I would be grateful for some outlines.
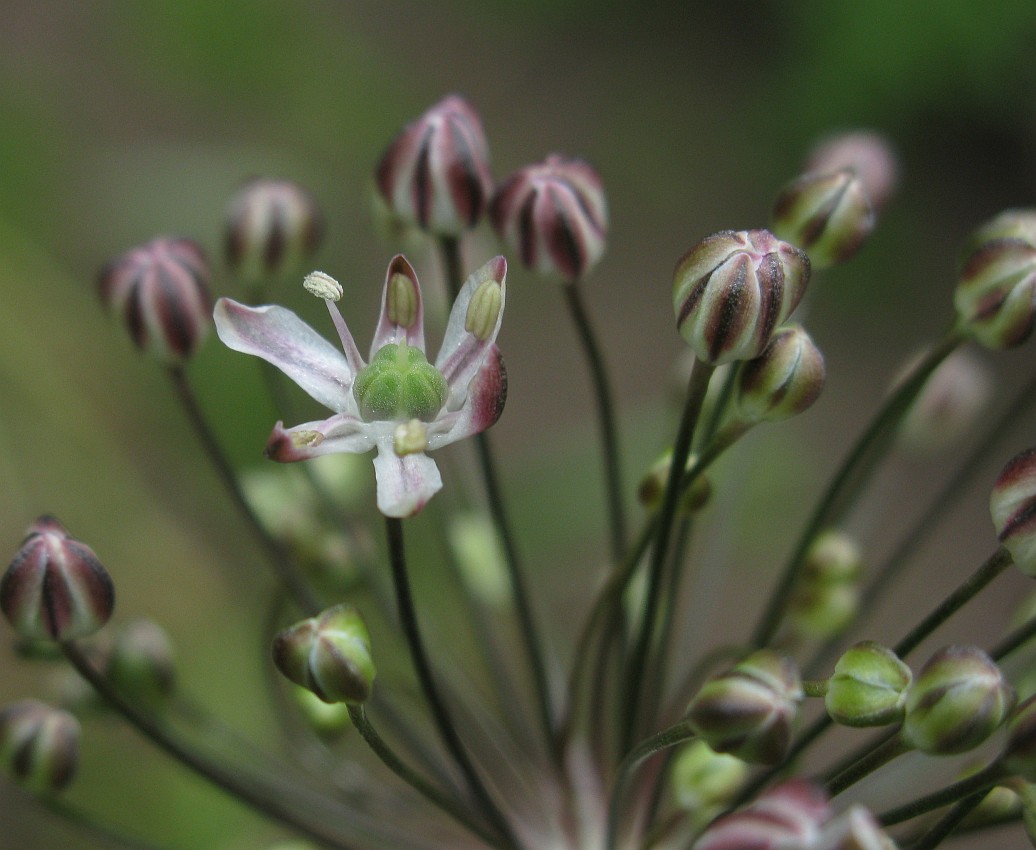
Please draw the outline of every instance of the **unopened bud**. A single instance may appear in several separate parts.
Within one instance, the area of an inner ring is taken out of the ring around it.
[[[691,850],[783,850],[794,848],[812,848],[819,837],[821,825],[830,818],[831,810],[823,789],[803,779],[792,779],[765,792],[744,808],[721,817],[712,823],[692,846]]]
[[[699,815],[727,802],[733,797],[748,776],[749,767],[744,761],[731,755],[716,753],[704,741],[695,740],[683,747],[674,759],[671,771],[671,785],[675,802],[682,809]]]
[[[370,695],[376,670],[371,656],[369,634],[358,612],[350,606],[341,604],[326,610],[317,616],[303,621],[277,635],[273,645],[273,658],[278,669],[292,682],[308,689],[325,702],[363,703]]]
[[[705,683],[688,707],[686,718],[691,728],[717,752],[728,753],[751,763],[771,765],[779,763],[787,751],[792,728],[803,694],[799,673],[794,661],[771,650],[758,650],[727,672],[715,676]]]
[[[828,173],[850,168],[861,181],[872,206],[877,211],[883,207],[896,189],[899,169],[896,154],[890,142],[883,136],[875,132],[866,130],[856,130],[836,134],[821,140],[810,153],[803,168],[803,172]]]
[[[753,422],[782,420],[806,411],[816,400],[822,391],[826,375],[823,357],[808,334],[799,325],[791,324],[780,328],[775,332],[769,344],[760,356],[743,364],[738,373],[737,396],[739,410],[746,419]]]
[[[814,269],[824,268],[849,259],[869,236],[875,225],[875,215],[861,179],[850,168],[833,172],[815,172],[802,175],[782,189],[775,203],[773,214],[773,231],[775,235],[800,247],[807,253]]]
[[[129,251],[105,266],[98,277],[98,292],[108,312],[122,318],[138,348],[170,363],[179,363],[189,358],[204,339],[212,322],[212,306],[209,290],[210,270],[201,247],[192,240],[181,238],[159,238]]]
[[[479,116],[473,107],[461,97],[453,95],[441,101],[404,128],[384,153],[376,171],[377,189],[388,207],[401,221],[437,235],[456,235],[475,226],[485,211],[493,187],[488,166],[488,147]]]
[[[674,275],[673,300],[678,330],[700,360],[713,364],[757,358],[766,348],[776,328],[786,320],[801,299],[809,279],[810,265],[807,255],[796,247],[778,239],[766,230],[720,232],[704,239],[678,262]]]
[[[490,211],[493,227],[504,241],[518,254],[524,266],[544,275],[556,277],[568,282],[584,278],[602,257],[606,246],[607,226],[607,206],[602,182],[595,170],[583,160],[552,154],[541,163],[525,167],[509,177],[498,189],[493,198]]]
[[[308,727],[325,740],[334,740],[345,734],[352,726],[348,705],[344,703],[329,703],[324,701],[309,689],[299,686],[292,686],[291,693],[294,701]]]
[[[1036,448],[1031,448],[1018,454],[1007,463],[999,474],[990,497],[990,510],[999,541],[1010,553],[1016,566],[1028,576],[1036,577]]]
[[[227,263],[232,273],[248,281],[280,278],[299,271],[315,252],[323,236],[323,217],[315,198],[307,191],[292,181],[255,178],[246,183],[232,199],[226,212],[225,251]]]
[[[934,654],[919,672],[908,694],[905,719],[902,732],[904,741],[914,748],[931,755],[945,755],[965,752],[981,744],[1003,723],[1014,703],[1014,693],[996,664],[980,649],[970,646],[950,646]]]
[[[638,498],[643,507],[654,510],[661,504],[672,463],[672,452],[670,448],[658,458],[641,480],[638,489]],[[712,489],[709,479],[701,473],[687,487],[680,500],[678,508],[685,513],[692,514],[705,506],[711,497]],[[688,457],[685,472],[691,470],[697,461],[697,456],[691,453]]]
[[[114,605],[114,588],[111,578],[90,547],[70,536],[57,520],[51,517],[41,517],[30,528],[28,534],[0,582],[0,608],[20,636],[32,640],[66,641],[92,634],[101,628],[111,616]]]
[[[153,711],[161,709],[172,694],[175,686],[175,668],[171,643],[164,630],[152,621],[140,620],[118,629],[108,655],[105,667],[108,678],[122,696],[131,702]]]
[[[74,776],[77,767],[80,729],[78,721],[69,713],[36,700],[24,700],[0,708],[0,761],[19,783],[35,793],[50,793],[59,791],[68,786]]]
[[[854,645],[843,654],[836,664],[825,697],[825,707],[832,720],[842,725],[853,727],[883,726],[899,722],[903,717],[912,674],[910,668],[890,650],[874,642],[866,641]]]
[[[1031,333],[1036,319],[1036,210],[1012,210],[1002,214],[981,227],[972,237],[966,250],[954,296],[954,304],[965,329],[981,344],[992,349],[1011,348],[1025,341]]]
[[[821,639],[832,637],[844,630],[856,615],[859,599],[859,579],[863,568],[858,546],[848,535],[833,529],[828,529],[817,536],[806,553],[800,573],[787,606],[786,623],[800,636]]]

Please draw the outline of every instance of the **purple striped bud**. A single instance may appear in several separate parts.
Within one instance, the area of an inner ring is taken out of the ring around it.
[[[0,710],[0,761],[20,785],[36,793],[54,793],[68,786],[74,776],[78,762],[79,723],[69,712],[55,708],[39,701],[29,699],[10,704]]]
[[[1029,337],[1036,321],[1036,210],[1013,210],[1001,214],[977,230],[968,242],[954,295],[954,305],[964,328],[981,344],[994,350],[1017,346]]]
[[[376,187],[391,211],[402,221],[438,235],[456,235],[475,226],[485,211],[493,187],[488,164],[488,146],[479,116],[473,107],[460,96],[451,95],[432,107],[419,118],[407,125],[385,151],[376,171]]]
[[[65,641],[93,634],[110,619],[114,605],[114,588],[111,578],[92,550],[83,543],[71,537],[55,518],[43,516],[35,522],[0,582],[0,608],[20,636],[27,639]]]
[[[819,837],[822,824],[830,818],[831,810],[824,791],[819,787],[801,779],[792,779],[767,791],[746,807],[717,819],[692,846],[691,850],[791,850],[795,848],[812,848]]]
[[[159,238],[131,250],[109,263],[101,272],[98,279],[98,291],[107,310],[123,319],[137,347],[168,363],[178,363],[190,357],[203,340],[212,323],[212,306],[209,290],[210,270],[201,246],[186,238]]]
[[[737,395],[738,407],[742,415],[752,422],[779,421],[796,415],[808,409],[818,398],[823,388],[826,375],[823,356],[810,337],[799,325],[792,324],[780,328],[775,332],[769,344],[760,356],[743,364],[738,374]]]
[[[805,250],[814,269],[828,267],[849,259],[858,249],[874,229],[876,218],[862,181],[851,169],[844,169],[837,172],[804,174],[783,188],[776,200],[773,212],[773,231],[779,238],[787,240]]]
[[[908,693],[905,718],[902,730],[903,740],[914,748],[931,755],[945,755],[963,753],[976,747],[988,738],[1004,721],[1014,705],[1014,692],[995,663],[982,650],[972,646],[950,646],[934,654],[919,672]]]
[[[718,752],[731,754],[751,763],[774,765],[782,760],[790,743],[791,729],[803,696],[802,684],[797,667],[792,660],[771,650],[758,650],[728,671],[713,677],[703,685],[688,707],[686,718],[692,730]]]
[[[292,181],[255,178],[246,183],[230,202],[226,214],[225,237],[225,253],[228,266],[234,274],[248,281],[282,278],[302,269],[318,248],[324,233],[323,216],[314,196]]]
[[[585,277],[603,256],[607,233],[607,207],[603,185],[596,171],[584,161],[552,154],[541,163],[525,167],[512,175],[500,186],[493,199],[490,211],[493,226],[502,239],[518,254],[523,265],[543,275],[558,277],[569,283]]]
[[[1007,463],[998,476],[990,498],[990,510],[999,541],[1009,552],[1018,568],[1027,575],[1036,578],[1036,448],[1031,448],[1018,454]]]
[[[701,241],[677,263],[674,275],[673,300],[678,330],[700,360],[716,365],[734,360],[750,360],[759,356],[766,349],[776,328],[786,320],[801,299],[809,279],[810,263],[806,254],[796,247],[778,239],[766,230],[722,231]]]
[[[861,181],[871,204],[876,211],[880,211],[896,189],[898,178],[898,166],[896,154],[888,140],[879,134],[871,131],[859,130],[841,133],[821,140],[811,152],[803,169],[804,173],[830,173],[850,168]]]
[[[358,612],[351,606],[339,604],[276,635],[273,646],[274,662],[283,675],[294,683],[311,691],[324,702],[363,703],[370,695],[376,670],[371,655],[369,634]]]

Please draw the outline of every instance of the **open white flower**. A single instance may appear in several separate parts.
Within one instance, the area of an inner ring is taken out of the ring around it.
[[[495,341],[501,324],[505,297],[506,260],[498,255],[468,277],[453,306],[442,346],[433,366],[426,360],[420,285],[412,265],[399,254],[388,264],[380,317],[371,347],[369,364],[364,361],[334,301],[342,289],[329,277],[317,271],[306,278],[307,289],[324,298],[342,342],[341,352],[292,312],[279,306],[250,307],[222,297],[216,304],[214,315],[218,337],[231,349],[263,358],[285,373],[313,398],[335,412],[330,418],[286,428],[278,421],[266,445],[266,456],[285,463],[337,452],[363,453],[376,448],[377,505],[390,518],[415,515],[443,485],[438,467],[425,453],[484,430],[499,419],[506,397],[506,373]]]

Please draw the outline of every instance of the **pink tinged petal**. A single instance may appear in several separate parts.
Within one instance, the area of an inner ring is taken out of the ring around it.
[[[268,439],[265,451],[267,457],[278,462],[294,462],[333,453],[366,453],[375,447],[377,436],[374,425],[365,422],[349,414],[340,414],[324,420],[306,423],[286,429],[281,421],[277,423]]]
[[[390,262],[387,270],[383,290],[379,322],[371,346],[370,359],[387,344],[398,344],[404,337],[408,345],[425,350],[423,323],[423,304],[420,286],[415,270],[403,255],[396,255]]]
[[[501,256],[497,256],[471,274],[459,294],[452,308],[442,346],[435,363],[436,368],[444,375],[450,388],[450,394],[446,404],[447,411],[456,411],[464,404],[472,378],[481,370],[499,332],[506,301],[506,260]],[[491,280],[497,282],[501,288],[501,305],[495,324],[490,333],[482,340],[465,329],[468,310],[472,297],[480,285]]]
[[[345,355],[289,310],[277,306],[249,307],[222,297],[217,303],[214,313],[217,333],[225,345],[234,350],[262,358],[281,370],[313,398],[330,409],[340,413],[356,412],[351,390],[355,373]]]
[[[423,453],[410,454],[400,457],[395,453],[391,436],[378,442],[378,454],[374,460],[377,485],[377,506],[386,517],[405,518],[417,514],[434,494],[442,488],[442,480],[435,462]]]
[[[467,396],[460,410],[453,413],[442,413],[428,428],[428,439],[429,449],[436,449],[469,436],[480,433],[494,424],[502,414],[507,394],[507,374],[498,348],[493,344],[484,357],[481,368],[469,385]]]

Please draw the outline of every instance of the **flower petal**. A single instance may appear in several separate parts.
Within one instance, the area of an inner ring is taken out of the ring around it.
[[[250,307],[222,297],[216,304],[214,315],[217,332],[224,344],[237,351],[260,357],[280,369],[314,399],[330,409],[340,413],[355,412],[355,403],[351,391],[354,373],[343,353],[321,336],[292,312],[279,306]]]
[[[386,344],[397,344],[405,337],[408,346],[426,350],[423,326],[423,305],[420,286],[415,270],[403,255],[396,255],[389,263],[384,284],[379,322],[372,341],[370,360]]]
[[[501,255],[492,259],[470,275],[453,305],[443,343],[435,364],[449,384],[450,392],[446,405],[447,411],[455,411],[463,405],[468,393],[468,385],[480,371],[494,344],[501,324],[505,301],[506,261]],[[468,314],[472,299],[479,287],[487,281],[494,281],[500,285],[500,305],[494,322],[489,326],[488,333],[477,335],[467,329],[470,325]]]
[[[435,449],[486,430],[498,420],[503,410],[507,393],[507,375],[498,347],[492,344],[485,352],[480,370],[470,382],[463,405],[459,411],[442,413],[428,427],[428,449]]]
[[[265,451],[266,456],[278,462],[293,462],[333,453],[364,453],[376,447],[377,434],[372,433],[372,425],[349,414],[338,414],[325,420],[306,423],[288,429],[284,429],[282,421],[277,423],[268,439]]]
[[[392,438],[378,440],[378,454],[374,460],[377,483],[377,506],[386,517],[405,518],[417,514],[432,496],[442,488],[442,480],[435,462],[422,452],[400,456],[395,453]]]

